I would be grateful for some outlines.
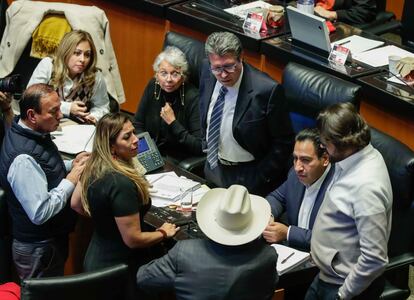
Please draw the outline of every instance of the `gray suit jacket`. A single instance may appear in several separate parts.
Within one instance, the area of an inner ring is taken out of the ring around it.
[[[175,290],[177,300],[190,299],[204,300],[208,299],[215,300],[233,299],[258,300],[272,298],[278,278],[276,268],[277,252],[261,239],[242,246],[224,246],[208,240],[188,240],[180,241],[164,256],[141,267],[137,274],[137,284],[142,290],[149,291]]]

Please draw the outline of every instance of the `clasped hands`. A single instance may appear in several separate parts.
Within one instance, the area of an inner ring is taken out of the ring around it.
[[[167,102],[161,109],[160,113],[160,117],[169,125],[176,120],[175,114],[169,103]]]
[[[70,114],[74,116],[81,122],[91,124],[96,124],[96,119],[89,113],[91,112],[87,112],[87,108],[84,102],[80,101],[73,101],[70,108]]]

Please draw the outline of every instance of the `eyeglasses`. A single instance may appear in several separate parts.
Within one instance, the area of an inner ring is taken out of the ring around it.
[[[158,74],[161,78],[165,80],[169,78],[167,77],[170,76],[172,80],[177,80],[181,79],[181,78],[183,74],[179,72],[173,71],[175,72],[169,73],[165,71],[159,71]]]
[[[213,74],[218,75],[222,74],[224,72],[229,73],[233,73],[237,70],[236,69],[238,62],[235,62],[237,63],[222,66],[220,67],[214,67],[216,68],[210,67],[210,68]]]

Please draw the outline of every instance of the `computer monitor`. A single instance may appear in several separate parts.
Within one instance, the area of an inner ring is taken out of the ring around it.
[[[288,19],[292,37],[294,43],[297,42],[302,45],[303,44],[319,50],[321,53],[328,57],[331,47],[329,36],[329,31],[327,27],[325,19],[320,17],[303,12],[292,6],[288,6],[287,11]]]

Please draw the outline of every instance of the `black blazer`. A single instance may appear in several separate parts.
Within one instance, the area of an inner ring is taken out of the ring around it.
[[[309,251],[312,231],[316,216],[323,201],[327,187],[331,181],[336,167],[331,163],[331,167],[318,192],[311,214],[309,222],[309,229],[306,229],[298,227],[298,217],[303,198],[305,191],[305,187],[299,180],[293,168],[289,171],[288,178],[281,186],[267,196],[266,198],[271,207],[272,213],[275,219],[280,218],[285,211],[286,213],[290,227],[289,236],[289,245]]]
[[[155,141],[160,151],[164,155],[170,155],[179,160],[184,159],[190,156],[202,154],[200,123],[198,105],[199,107],[198,91],[194,86],[189,83],[185,82],[184,106],[181,105],[181,99],[179,99],[179,92],[173,108],[176,118],[176,120],[168,126],[160,116],[161,109],[165,104],[165,99],[161,96],[157,101],[154,96],[154,89],[155,79],[151,79],[145,89],[139,106],[134,117],[134,127],[138,133],[148,131],[150,135]]]
[[[232,127],[233,135],[238,144],[253,155],[256,161],[257,187],[264,184],[274,187],[282,183],[286,179],[288,159],[292,150],[293,140],[293,132],[290,119],[286,109],[282,89],[277,83],[266,74],[243,62],[243,77],[241,82],[236,105]],[[201,128],[203,140],[203,148],[206,149],[207,114],[216,81],[210,70],[207,59],[203,64],[200,80],[200,110]]]

